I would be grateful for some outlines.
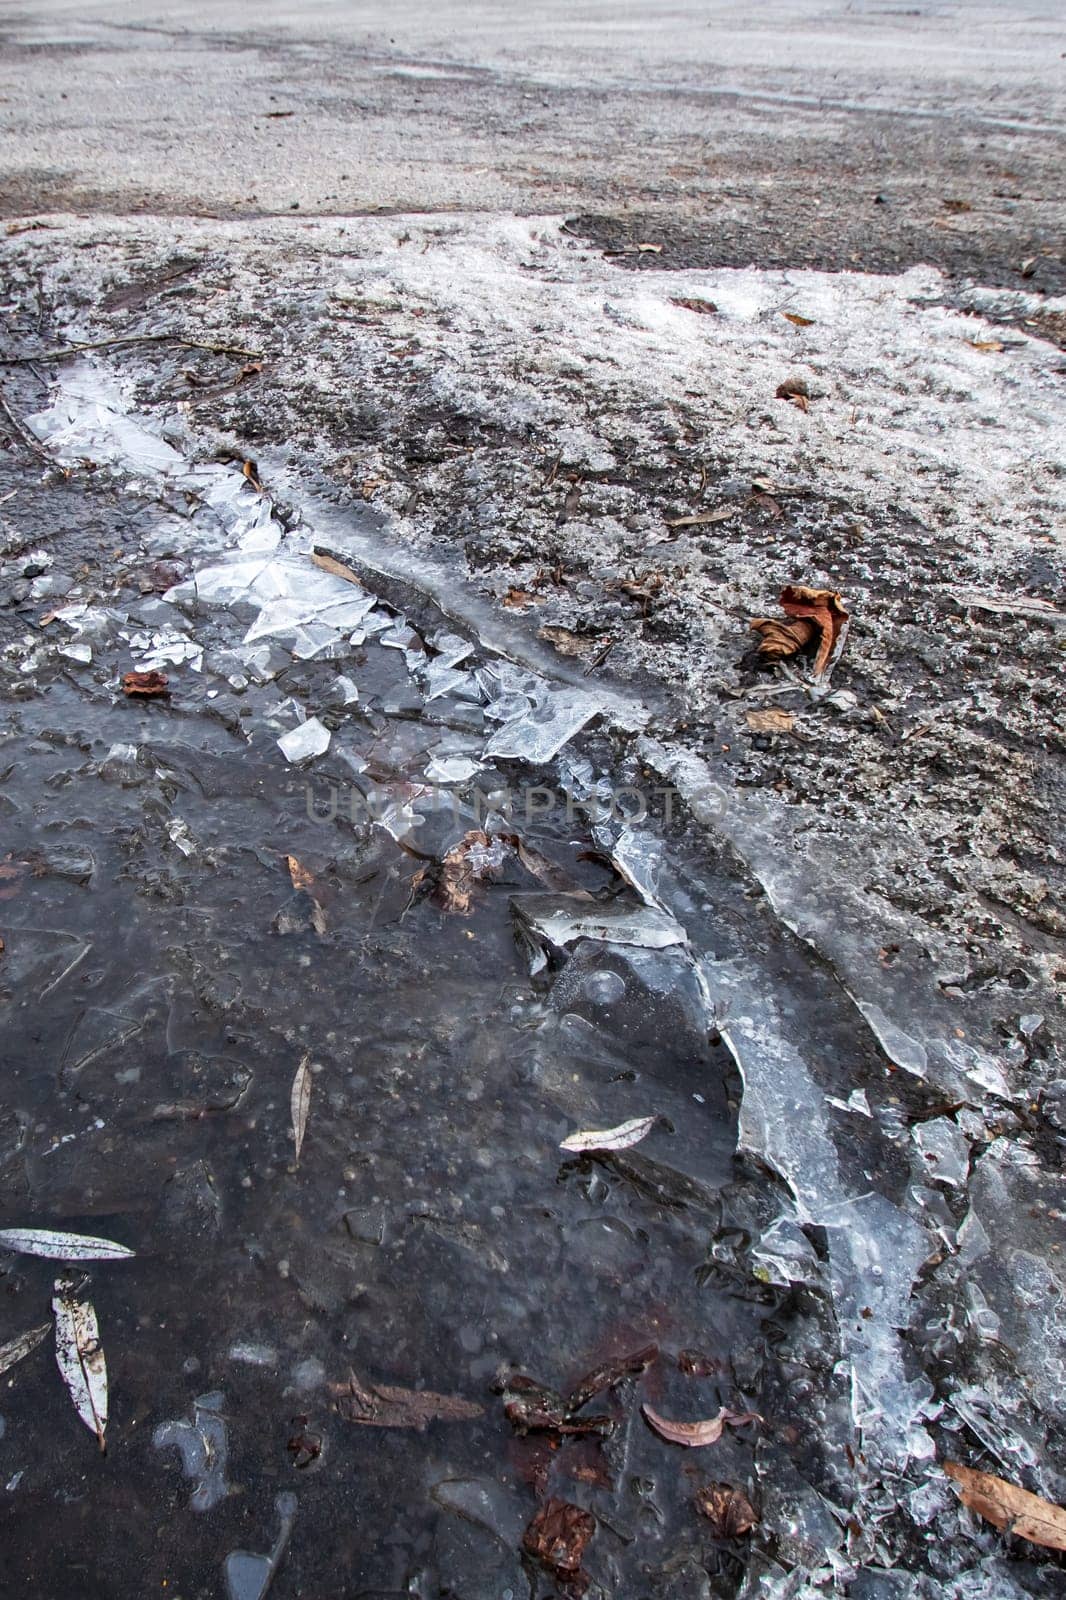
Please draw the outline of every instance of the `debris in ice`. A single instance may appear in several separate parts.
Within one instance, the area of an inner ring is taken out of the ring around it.
[[[944,1471],[957,1484],[960,1498],[965,1505],[1001,1530],[1049,1549],[1066,1551],[1066,1510],[997,1476],[969,1468],[952,1460],[944,1461]]]
[[[0,1347],[0,1374],[5,1373],[29,1354],[39,1345],[51,1330],[52,1324],[47,1323],[13,1338]]]
[[[463,1397],[438,1393],[425,1389],[412,1389],[389,1385],[362,1382],[353,1371],[346,1382],[329,1384],[329,1390],[335,1399],[337,1412],[349,1422],[370,1426],[388,1428],[411,1428],[423,1433],[431,1421],[439,1420],[453,1422],[476,1420],[484,1415],[482,1406]]]
[[[694,1499],[697,1510],[711,1522],[714,1537],[724,1539],[732,1539],[745,1535],[758,1525],[760,1519],[747,1495],[739,1488],[724,1482],[713,1482],[697,1488]]]
[[[631,1120],[610,1129],[581,1131],[569,1136],[561,1142],[560,1148],[569,1152],[577,1152],[626,1149],[642,1141],[651,1131],[659,1120],[656,1115]]]
[[[183,1475],[195,1481],[188,1508],[200,1512],[210,1510],[231,1492],[226,1477],[228,1450],[227,1428],[222,1414],[223,1394],[216,1391],[198,1397],[194,1400],[192,1421],[183,1419],[164,1422],[154,1429],[152,1440],[156,1449],[175,1447],[181,1456]]]
[[[604,710],[605,702],[602,697],[577,688],[557,687],[544,690],[538,702],[527,712],[504,724],[490,739],[485,749],[485,756],[527,760],[534,764],[546,763],[591,720]]]
[[[188,857],[194,854],[196,850],[196,845],[190,833],[187,823],[181,817],[174,817],[166,823],[166,833],[171,841],[184,856]]]
[[[582,894],[531,893],[512,896],[510,904],[516,917],[527,933],[531,932],[550,946],[562,948],[581,938],[658,949],[687,943],[686,931],[665,911],[616,899],[602,902]]]
[[[18,1253],[65,1261],[117,1260],[130,1258],[136,1253],[127,1247],[107,1239],[71,1233],[32,1228],[9,1228],[0,1230],[0,1248]]]
[[[924,1169],[930,1179],[954,1187],[965,1185],[969,1174],[969,1142],[951,1118],[943,1117],[919,1123],[913,1128],[913,1136]]]
[[[261,1600],[268,1590],[281,1562],[294,1525],[298,1502],[296,1496],[290,1492],[283,1492],[275,1498],[275,1509],[280,1519],[280,1527],[277,1539],[268,1555],[259,1555],[241,1550],[230,1552],[224,1564],[227,1600]]]
[[[63,1276],[56,1280],[52,1304],[55,1326],[57,1364],[81,1420],[96,1435],[101,1451],[105,1450],[105,1433],[108,1417],[108,1387],[105,1354],[100,1343],[96,1312],[91,1302],[78,1299],[78,1286],[69,1276]]]
[[[317,717],[311,717],[276,741],[289,763],[297,763],[321,755],[329,748],[331,733]]]
[[[751,1252],[756,1277],[766,1282],[786,1286],[795,1283],[814,1284],[820,1281],[822,1274],[821,1263],[813,1246],[797,1223],[786,1217],[780,1217],[767,1228]]]

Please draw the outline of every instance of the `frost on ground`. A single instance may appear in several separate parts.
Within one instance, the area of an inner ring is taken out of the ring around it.
[[[1062,1202],[1054,1162],[1066,1118],[1066,1089],[1054,1060],[1064,963],[1061,852],[1062,578],[1055,528],[1064,504],[1062,355],[1027,329],[1060,307],[972,288],[953,306],[937,273],[918,268],[899,278],[751,271],[629,273],[553,220],[397,218],[265,225],[65,221],[7,244],[13,302],[38,294],[66,340],[100,341],[166,333],[191,343],[103,348],[97,357],[146,426],[124,436],[114,401],[100,415],[112,466],[146,475],[222,448],[246,460],[281,504],[320,507],[408,583],[423,565],[555,656],[567,687],[642,705],[641,716],[616,716],[619,772],[630,782],[671,779],[712,841],[734,851],[782,921],[831,966],[884,1055],[877,1095],[840,1080],[837,1061],[795,1048],[786,996],[768,996],[688,932],[700,981],[744,1078],[740,1150],[782,1180],[787,1202],[755,1246],[764,1282],[816,1289],[835,1310],[841,1359],[829,1377],[818,1312],[796,1320],[788,1353],[795,1379],[813,1371],[829,1398],[811,1414],[838,1466],[857,1430],[868,1450],[851,1464],[860,1499],[843,1505],[763,1462],[771,1553],[748,1572],[751,1597],[823,1592],[868,1568],[877,1594],[907,1594],[886,1571],[917,1536],[957,1596],[1018,1594],[998,1537],[964,1522],[931,1459],[946,1437],[1043,1493],[1062,1499],[1063,1469],[1049,1430],[1062,1403],[1062,1261],[1053,1237]],[[839,589],[853,615],[850,641],[828,689],[816,692],[800,671],[758,675],[743,666],[750,617],[770,615],[785,582]],[[660,880],[616,838],[610,847],[655,914],[683,915],[688,884]],[[789,732],[759,732],[746,714],[770,705],[792,713]],[[76,460],[79,421],[65,437],[53,412],[40,433]],[[950,1529],[975,1557],[960,1579],[958,1551],[936,1557]],[[806,409],[775,394],[786,379],[805,380]]]

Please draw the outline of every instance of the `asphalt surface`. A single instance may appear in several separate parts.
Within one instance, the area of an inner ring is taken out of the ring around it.
[[[239,216],[455,210],[574,213],[609,246],[637,234],[665,244],[661,265],[822,265],[835,269],[895,270],[922,261],[986,282],[1053,291],[1062,287],[1061,245],[1064,34],[1058,7],[1046,0],[1026,7],[773,4],[750,14],[716,5],[542,4],[521,15],[508,5],[285,5],[184,4],[153,10],[127,3],[76,6],[54,0],[0,20],[0,119],[4,152],[0,211],[9,218],[59,211]]]

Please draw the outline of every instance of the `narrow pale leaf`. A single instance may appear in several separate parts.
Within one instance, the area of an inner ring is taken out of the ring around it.
[[[102,1452],[105,1448],[105,1433],[108,1417],[108,1388],[105,1354],[100,1344],[96,1312],[90,1301],[78,1301],[68,1282],[61,1278],[56,1281],[52,1304],[55,1322],[57,1364],[79,1416],[98,1440]]]
[[[40,1344],[50,1330],[51,1324],[45,1324],[17,1336],[0,1347],[0,1374],[5,1372],[21,1360]]]
[[[616,1150],[629,1148],[644,1139],[656,1124],[658,1116],[630,1120],[611,1129],[579,1131],[561,1142],[560,1148],[569,1152],[582,1152],[594,1150]]]
[[[944,1464],[944,1471],[956,1482],[962,1503],[998,1528],[1049,1549],[1066,1551],[1066,1510],[997,1476],[969,1468],[948,1459]]]
[[[310,1054],[305,1054],[297,1070],[293,1081],[291,1093],[291,1113],[295,1147],[295,1162],[298,1167],[309,1114],[311,1093]]]
[[[759,1419],[756,1413],[738,1413],[723,1407],[716,1417],[693,1422],[672,1421],[663,1417],[646,1403],[642,1407],[643,1415],[650,1426],[667,1441],[691,1448],[714,1444],[720,1439],[726,1425],[741,1426]]]
[[[0,1229],[0,1248],[18,1253],[65,1261],[114,1260],[131,1258],[136,1252],[111,1240],[65,1232],[30,1228]]]
[[[714,510],[667,520],[667,526],[671,528],[681,528],[719,523],[727,520],[733,516],[742,508],[737,504],[727,504]]]

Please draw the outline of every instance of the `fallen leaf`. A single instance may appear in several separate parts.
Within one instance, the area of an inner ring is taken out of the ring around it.
[[[582,1593],[590,1581],[580,1568],[584,1553],[596,1530],[596,1520],[589,1511],[559,1499],[551,1498],[539,1509],[523,1535],[523,1549],[574,1590]]]
[[[291,855],[286,855],[285,859],[289,872],[293,888],[299,890],[309,890],[316,880],[312,872],[303,866],[297,858]]]
[[[239,369],[235,381],[238,385],[258,376],[262,373],[263,365],[262,361],[251,361],[246,363]]]
[[[608,1361],[588,1374],[571,1390],[567,1404],[571,1412],[579,1411],[592,1399],[605,1390],[613,1388],[626,1378],[642,1373],[658,1357],[658,1346],[649,1345],[631,1355]]]
[[[298,1167],[309,1114],[312,1082],[310,1067],[310,1054],[305,1054],[298,1067],[293,1081],[290,1098],[290,1105],[295,1147],[295,1165]]]
[[[746,712],[746,722],[753,731],[761,733],[772,733],[791,732],[794,726],[794,719],[791,713],[779,708],[752,709]]]
[[[426,881],[432,882],[435,900],[445,911],[466,916],[470,911],[474,887],[480,882],[493,880],[502,868],[508,846],[500,836],[491,837],[482,830],[470,830],[442,859],[436,869],[427,871]]]
[[[505,1416],[520,1436],[533,1432],[552,1433],[568,1437],[591,1435],[605,1436],[613,1432],[615,1424],[612,1418],[602,1415],[578,1417],[573,1414],[579,1407],[555,1391],[524,1374],[518,1373],[504,1377],[495,1387],[502,1397]]]
[[[636,246],[637,253],[662,253],[663,245],[658,243],[640,242]]]
[[[849,616],[838,593],[826,590],[817,590],[797,585],[788,585],[781,592],[780,603],[789,620],[774,618],[753,619],[749,626],[762,636],[756,653],[769,660],[783,659],[802,652],[817,636],[819,641],[814,663],[814,676],[819,679],[836,662],[846,637]]]
[[[155,670],[144,672],[129,672],[123,675],[122,686],[126,695],[132,697],[148,697],[165,696],[169,694],[168,679],[166,674]]]
[[[656,1116],[630,1120],[611,1129],[582,1131],[571,1135],[561,1142],[560,1148],[569,1152],[583,1152],[597,1150],[616,1150],[629,1148],[644,1139],[660,1119]]]
[[[108,1417],[108,1387],[105,1355],[100,1343],[96,1313],[92,1303],[76,1299],[76,1290],[67,1278],[56,1279],[52,1304],[55,1322],[57,1364],[79,1416],[97,1438],[101,1451],[105,1450],[105,1433]]]
[[[51,1329],[52,1324],[45,1324],[15,1337],[0,1347],[0,1374],[4,1373],[30,1353],[41,1343]]]
[[[797,313],[789,312],[786,311],[781,314],[794,325],[800,327],[806,327],[814,325],[814,319],[808,318]]]
[[[738,513],[741,509],[740,505],[735,503],[723,506],[711,511],[685,516],[674,519],[666,519],[666,525],[671,528],[680,528],[713,524],[725,521]]]
[[[989,352],[998,353],[1004,351],[1007,347],[1003,341],[995,339],[975,340],[967,341],[974,349],[983,352]]]
[[[582,634],[561,626],[548,625],[538,629],[538,636],[548,642],[561,654],[571,657],[581,657],[591,654],[601,646],[601,637]]]
[[[0,1248],[16,1253],[66,1261],[107,1260],[130,1259],[136,1252],[109,1239],[72,1233],[31,1228],[0,1229]]]
[[[245,459],[242,464],[242,474],[257,492],[263,493],[263,486],[259,478],[257,463],[251,459]]]
[[[510,587],[502,598],[502,604],[509,609],[520,610],[536,603],[537,597],[531,593],[516,587]]]
[[[673,298],[671,303],[680,308],[689,310],[697,314],[710,315],[718,313],[718,307],[714,302],[698,298]]]
[[[756,505],[767,511],[774,520],[780,519],[784,514],[782,506],[769,492],[756,491],[749,498],[749,503]]]
[[[712,1529],[716,1537],[725,1539],[739,1537],[750,1532],[759,1523],[759,1518],[746,1494],[741,1490],[723,1482],[712,1482],[696,1490],[695,1501],[697,1508],[712,1524]]]
[[[720,1439],[726,1425],[741,1426],[760,1419],[756,1413],[738,1413],[723,1407],[716,1417],[695,1422],[677,1422],[664,1418],[646,1403],[642,1407],[642,1412],[649,1425],[666,1440],[690,1448],[705,1446],[715,1443]]]
[[[364,1384],[352,1372],[346,1383],[329,1385],[330,1392],[336,1399],[336,1409],[344,1419],[357,1424],[381,1427],[405,1427],[424,1432],[431,1421],[469,1421],[479,1418],[484,1414],[481,1406],[462,1397],[445,1395],[428,1390],[413,1390],[390,1385]]]
[[[946,1474],[957,1483],[963,1504],[1002,1530],[1049,1549],[1066,1550],[1066,1510],[999,1477],[948,1460],[943,1463]]]
[[[973,208],[972,204],[968,201],[964,199],[950,198],[944,198],[942,201],[943,209],[954,214],[961,214],[971,212]]]
[[[785,380],[779,384],[775,392],[775,397],[784,399],[809,398],[809,390],[805,379],[801,377],[794,377]]]

